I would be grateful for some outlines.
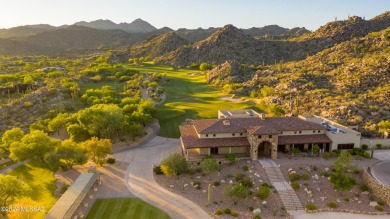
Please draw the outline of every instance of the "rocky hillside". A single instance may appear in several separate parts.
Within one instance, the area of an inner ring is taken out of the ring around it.
[[[170,32],[162,35],[154,35],[142,42],[133,46],[130,51],[132,57],[150,56],[152,58],[158,57],[173,51],[185,45],[189,44],[189,42],[179,36],[174,32]]]
[[[278,57],[277,49],[273,42],[261,41],[256,40],[252,37],[247,35],[242,31],[231,25],[227,25],[218,30],[205,40],[197,42],[191,46],[182,47],[171,53],[155,60],[177,66],[187,66],[196,63],[206,62],[214,64],[218,64],[223,63],[227,60],[234,60],[240,63],[248,63],[252,64],[259,63],[265,59],[273,59]],[[275,51],[273,52],[267,52],[269,51]]]
[[[390,119],[390,67],[390,28],[377,32],[373,32],[363,37],[353,39],[333,46],[303,60],[266,66],[259,66],[256,72],[250,80],[233,80],[241,78],[234,76],[240,71],[232,71],[227,76],[222,65],[212,70],[212,74],[228,79],[227,83],[233,83],[242,82],[246,88],[248,94],[252,91],[252,96],[257,96],[260,87],[268,86],[276,89],[273,96],[259,96],[266,104],[277,103],[283,106],[286,111],[296,114],[301,113],[311,113],[333,118],[345,124],[354,125],[360,125],[366,136],[375,133],[375,124],[384,119]],[[291,87],[297,88],[297,92],[289,93]],[[292,96],[292,103],[290,99],[290,93]],[[217,84],[216,81],[210,81]]]
[[[104,30],[113,30],[118,29],[131,33],[144,33],[151,32],[157,29],[153,26],[147,22],[141,19],[137,19],[130,23],[123,23],[117,24],[109,20],[100,20],[102,19],[94,21],[88,22],[83,21],[75,23],[74,25],[87,27],[95,29]]]
[[[266,36],[284,36],[288,37],[293,36],[299,36],[307,33],[311,33],[312,32],[308,30],[303,27],[302,28],[298,27],[291,29],[281,27],[277,25],[270,25],[258,28],[254,27],[249,29],[242,29],[244,33],[251,36],[256,38],[260,38]]]
[[[230,60],[214,68],[207,73],[207,82],[216,85],[222,85],[230,83],[241,83],[250,79],[251,78],[254,71],[250,68],[235,61]]]
[[[41,24],[37,25],[32,25],[20,26],[7,29],[0,29],[0,38],[19,38],[26,37],[31,35],[35,35],[40,33],[57,29],[57,27],[45,24]]]

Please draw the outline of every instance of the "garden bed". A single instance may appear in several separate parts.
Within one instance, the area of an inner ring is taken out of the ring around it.
[[[227,208],[233,211],[237,211],[239,218],[252,218],[254,215],[253,210],[259,208],[261,209],[261,218],[285,218],[287,214],[283,207],[282,203],[275,189],[271,187],[269,195],[265,200],[262,200],[256,196],[259,187],[264,183],[270,183],[264,170],[258,162],[246,159],[237,161],[233,164],[222,164],[221,167],[220,172],[215,172],[208,175],[195,171],[191,174],[183,174],[178,176],[170,177],[163,175],[155,175],[155,179],[160,185],[168,190],[186,198],[192,201],[211,214],[214,214],[219,209],[223,211]],[[253,193],[248,198],[238,201],[236,206],[230,198],[229,198],[224,195],[225,190],[232,184],[236,182],[235,176],[239,173],[242,173],[246,179],[248,176],[252,181],[254,185],[250,189]],[[211,197],[209,205],[208,203],[208,185],[211,184]],[[233,218],[228,214],[224,213],[221,215],[216,215],[216,217],[223,218]],[[244,170],[243,166],[248,166],[248,171]],[[200,186],[201,187],[193,186],[199,182]]]
[[[317,209],[325,210],[326,209],[332,209],[332,211],[356,211],[370,213],[380,213],[375,207],[377,204],[375,202],[382,204],[380,200],[373,196],[369,189],[367,192],[363,181],[361,168],[369,166],[377,162],[375,159],[352,160],[352,164],[355,170],[347,173],[348,176],[353,178],[356,180],[356,184],[352,189],[345,191],[339,191],[334,188],[329,176],[333,172],[332,169],[333,163],[335,159],[326,160],[322,158],[308,158],[286,159],[276,161],[278,162],[286,180],[289,181],[291,172],[295,172],[301,177],[296,181],[299,185],[299,189],[295,190],[303,206],[307,206],[310,203],[314,203]],[[390,212],[390,207],[384,204],[382,207],[384,212]]]

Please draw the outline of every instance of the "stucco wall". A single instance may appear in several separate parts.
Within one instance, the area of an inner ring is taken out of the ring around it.
[[[302,135],[317,134],[325,134],[326,132],[326,130],[320,130],[320,132],[317,131],[319,130],[315,130],[314,129],[315,133],[313,133],[313,130],[301,130],[302,133],[299,133],[299,131],[283,131],[283,133],[278,135]]]
[[[209,155],[210,151],[210,149],[208,148],[200,148],[200,154],[198,155]]]
[[[333,141],[332,145],[331,150],[337,149],[337,145],[340,144],[354,144],[354,146],[355,148],[360,147],[360,140],[361,136],[357,134],[350,134],[346,133],[340,134],[334,134],[330,132],[326,132],[327,136]]]
[[[235,136],[232,135],[232,133],[216,133],[216,136],[214,137],[213,134],[208,134],[208,137],[206,137],[206,134],[199,134],[200,139],[201,138],[228,138],[241,137],[245,137],[247,136],[246,132],[243,132],[241,136],[240,133],[235,133]]]
[[[378,198],[379,198],[385,202],[389,205],[390,205],[390,188],[385,186],[372,177],[367,171],[368,170],[364,170],[363,173],[363,179],[364,181],[369,187],[373,192],[374,195]]]
[[[189,156],[194,155],[199,155],[200,153],[200,149],[199,148],[195,148],[193,149],[187,149],[187,153]]]
[[[386,146],[390,147],[390,139],[361,139],[360,145],[361,145],[365,144],[369,146],[369,147],[374,146],[374,147],[378,144],[382,144],[382,146]]]
[[[247,147],[231,147],[231,153],[246,153],[247,151]]]
[[[228,147],[219,147],[218,150],[218,154],[229,154],[230,152],[230,148]]]

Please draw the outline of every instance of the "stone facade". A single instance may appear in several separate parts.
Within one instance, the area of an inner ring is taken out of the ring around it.
[[[367,170],[364,170],[363,173],[363,179],[364,181],[369,187],[373,192],[374,195],[384,201],[388,205],[390,205],[390,187],[387,187],[379,182],[368,173]]]
[[[248,135],[247,137],[249,142],[251,146],[250,151],[250,156],[252,160],[258,160],[259,156],[259,148],[262,143],[264,144],[264,151],[268,150],[267,146],[271,150],[271,154],[263,153],[263,155],[260,151],[260,155],[265,156],[269,156],[273,159],[277,159],[277,154],[278,136],[276,135],[271,135],[271,139],[269,135],[260,135],[262,136],[254,135]]]

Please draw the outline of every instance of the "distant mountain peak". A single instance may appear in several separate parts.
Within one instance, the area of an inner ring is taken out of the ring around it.
[[[79,22],[76,22],[74,25],[87,27],[96,29],[107,30],[119,29],[132,33],[145,33],[150,32],[156,30],[156,28],[147,22],[139,18],[129,23],[124,22],[117,24],[110,20],[100,19],[94,21],[88,22],[83,21]]]

